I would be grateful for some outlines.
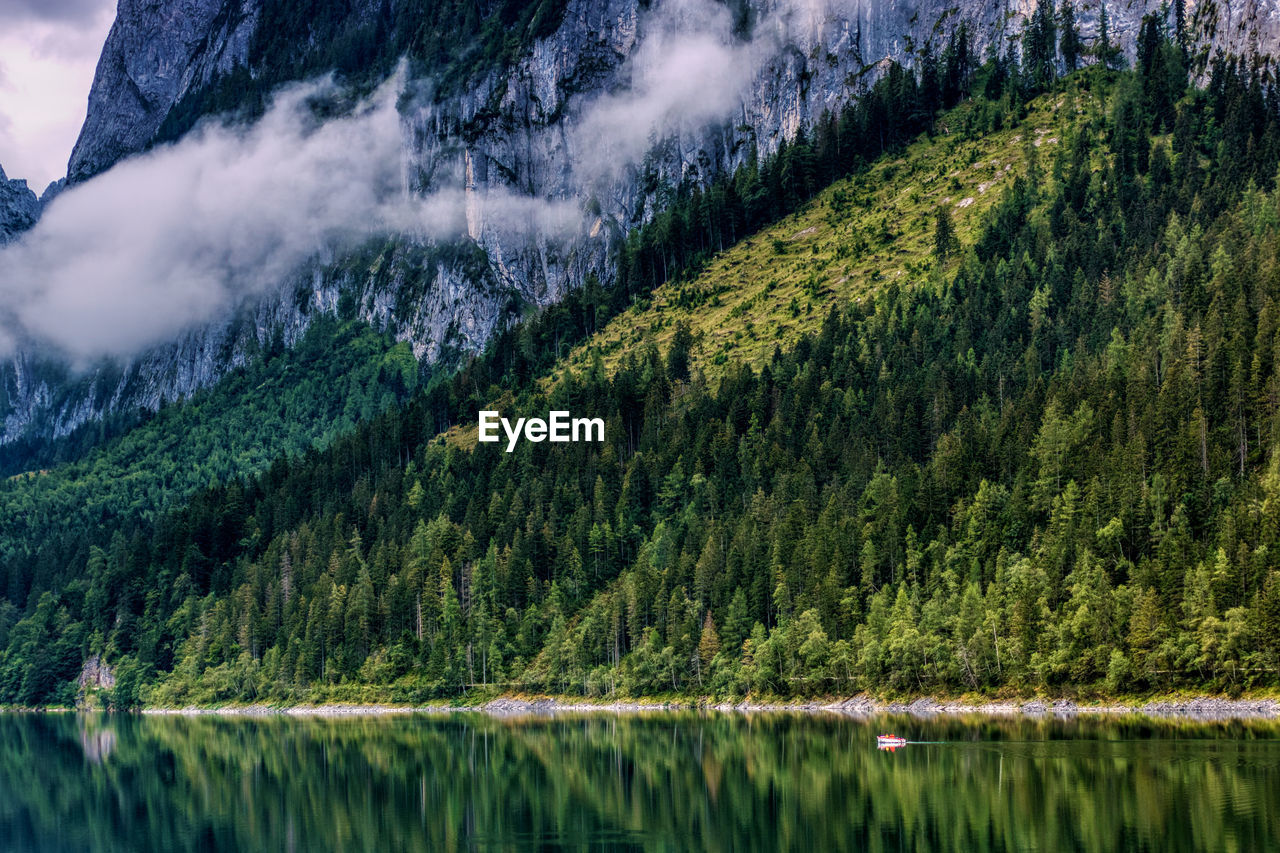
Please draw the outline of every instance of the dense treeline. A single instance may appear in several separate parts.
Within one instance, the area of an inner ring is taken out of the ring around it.
[[[0,638],[5,638],[24,605],[46,590],[59,589],[82,572],[92,544],[107,544],[113,535],[130,537],[200,489],[263,470],[282,454],[298,454],[351,431],[359,423],[403,401],[418,385],[418,365],[409,347],[358,324],[319,315],[294,348],[286,348],[280,339],[273,340],[244,367],[233,371],[215,386],[143,416],[143,422],[123,435],[86,452],[80,460],[47,470],[34,470],[0,480],[0,584]],[[73,630],[68,641],[78,656],[81,643]]]
[[[235,377],[193,408],[167,410],[158,422],[129,433],[130,419],[117,426],[127,431],[121,440],[106,423],[53,445],[9,449],[9,467],[27,469],[67,456],[76,460],[104,444],[104,451],[31,482],[16,482],[0,497],[16,521],[0,533],[0,557],[5,567],[6,606],[0,607],[0,647],[25,601],[29,612],[45,591],[55,589],[86,566],[90,546],[107,547],[114,529],[117,542],[134,538],[136,527],[197,487],[262,469],[262,454],[305,449],[318,425],[327,439],[370,412],[370,393],[385,404],[413,386],[403,347],[397,348],[398,367],[388,372],[374,357],[358,368],[350,363],[368,348],[342,349],[354,330],[349,326],[330,342],[347,356],[326,366],[327,377],[343,377],[321,392],[306,372],[292,374],[291,404],[278,409],[272,399],[265,414],[231,401],[293,369],[276,347],[266,365]],[[839,122],[824,116],[818,139],[869,132],[881,141],[874,146],[826,143],[812,150],[802,138],[707,192],[680,187],[672,210],[648,233],[669,232],[669,222],[705,212],[702,201],[735,184],[772,186],[770,193],[751,193],[752,205],[740,226],[743,234],[787,213],[827,181],[906,141],[909,128],[925,126],[926,112],[963,96],[972,73],[968,35],[962,28],[950,39],[937,74],[930,59],[918,78],[895,64],[865,98],[866,106],[846,109]],[[456,387],[521,386],[546,371],[569,346],[592,333],[638,295],[632,287],[604,288],[593,280],[579,292],[498,336],[489,356],[472,361],[454,383]],[[446,429],[459,418],[458,400],[436,394],[426,404],[430,434]],[[333,325],[323,320],[290,357],[309,369]],[[673,275],[690,275],[709,257],[703,251],[674,255],[666,269]],[[57,684],[76,655],[69,651],[64,666],[54,666],[39,684]],[[72,628],[66,641],[68,650],[83,647],[86,637]],[[335,397],[348,400],[346,415],[326,412]],[[783,193],[776,188],[802,174],[798,191]],[[372,369],[381,383],[391,376],[392,387],[365,385]],[[182,442],[157,441],[166,432],[182,433]],[[947,90],[922,97],[932,81]],[[310,409],[294,404],[302,399],[315,401]],[[163,449],[148,455],[145,447],[158,444]],[[229,422],[245,425],[223,433]],[[250,459],[244,449],[256,448]]]
[[[1256,70],[1220,60],[1205,91],[1187,91],[1180,49],[1151,21],[1133,72],[1087,72],[1070,96],[1079,116],[1049,162],[1032,159],[942,287],[890,288],[866,305],[832,310],[821,332],[757,368],[731,370],[716,388],[687,373],[687,336],[665,356],[651,346],[628,357],[612,377],[599,364],[550,388],[506,374],[513,355],[496,350],[323,451],[274,465],[262,478],[209,490],[144,534],[91,548],[82,578],[40,597],[7,633],[0,669],[0,697],[25,703],[67,698],[66,679],[86,652],[101,652],[118,665],[117,701],[179,702],[336,695],[373,683],[406,700],[455,694],[480,684],[587,693],[715,692],[803,695],[871,689],[1161,689],[1187,685],[1229,690],[1276,682],[1280,659],[1280,463],[1272,452],[1280,435],[1280,196],[1273,184],[1280,157],[1280,99]],[[520,444],[514,453],[436,432],[483,407],[530,415],[557,408],[607,419],[604,445]],[[501,339],[529,365],[541,363],[547,326]]]

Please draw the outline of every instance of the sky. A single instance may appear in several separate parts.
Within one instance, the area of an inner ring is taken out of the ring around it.
[[[114,17],[116,0],[0,0],[0,165],[11,179],[24,178],[38,194],[49,183],[65,175],[67,163],[86,112],[88,95],[100,51]]]

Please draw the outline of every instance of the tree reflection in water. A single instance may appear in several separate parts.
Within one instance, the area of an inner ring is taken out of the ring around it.
[[[0,823],[9,848],[28,850],[453,850],[483,848],[700,849],[1109,850],[1280,849],[1280,818],[1270,806],[1280,801],[1280,727],[1273,723],[1183,724],[1145,719],[868,719],[821,715],[660,713],[620,716],[602,713],[501,719],[477,714],[342,718],[0,715]],[[898,731],[916,743],[889,756],[876,749],[876,733]]]

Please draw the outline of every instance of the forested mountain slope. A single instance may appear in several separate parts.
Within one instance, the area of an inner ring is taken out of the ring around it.
[[[4,587],[0,601],[0,633],[6,635],[24,603],[49,588],[75,595],[93,544],[124,543],[141,534],[198,491],[259,473],[281,457],[303,455],[403,401],[418,385],[418,365],[408,348],[357,323],[322,319],[294,349],[277,342],[249,366],[231,374],[222,384],[166,406],[114,437],[74,436],[94,449],[65,448],[77,461],[58,464],[59,445],[36,469],[0,475],[0,563],[4,568]],[[75,661],[82,660],[83,636],[73,629],[59,638]]]
[[[764,232],[725,248],[733,215],[720,212],[715,190],[664,215],[632,241],[632,269],[644,267],[641,251],[646,240],[670,253],[711,255],[696,277],[680,273],[628,308],[572,351],[560,367],[583,373],[599,354],[607,370],[613,371],[627,355],[651,343],[666,351],[679,327],[689,328],[690,367],[716,378],[739,363],[764,364],[779,346],[789,350],[802,335],[818,333],[830,305],[861,301],[892,284],[912,288],[928,282],[937,287],[974,242],[985,218],[1012,181],[1025,173],[1028,156],[1047,163],[1069,130],[1103,108],[1090,77],[1081,75],[1053,96],[1037,99],[1013,115],[986,98],[964,103],[940,118],[934,131],[914,138],[910,145],[832,182],[815,199]],[[830,140],[850,141],[869,133],[832,119],[781,152],[787,181],[823,186],[843,170]],[[888,95],[891,83],[878,88],[871,98]],[[737,194],[751,196],[753,189],[745,185]],[[939,226],[942,230],[942,256],[939,263]]]
[[[1131,2],[882,2],[878,0],[545,0],[541,2],[424,0],[125,0],[103,49],[82,134],[69,167],[68,201],[107,174],[172,149],[187,151],[210,128],[245,125],[263,114],[285,85],[330,75],[349,93],[368,92],[404,60],[395,154],[406,198],[465,197],[451,207],[466,227],[427,236],[408,230],[398,236],[420,286],[355,268],[298,299],[310,281],[281,275],[278,286],[251,290],[252,325],[229,325],[224,312],[116,355],[124,368],[95,364],[72,380],[48,361],[42,335],[59,326],[57,318],[25,323],[16,353],[6,344],[0,373],[0,443],[63,437],[86,423],[158,405],[218,381],[281,327],[291,344],[312,319],[347,297],[365,320],[411,344],[420,359],[448,363],[456,353],[474,353],[525,309],[546,307],[593,280],[616,284],[619,243],[689,187],[707,185],[820,125],[823,115],[863,92],[893,61],[915,68],[941,57],[964,33],[973,59],[1018,54],[1022,25],[1047,13],[1056,27],[1071,6],[1081,49],[1097,47],[1106,28],[1116,55],[1134,57],[1142,16],[1157,13],[1187,47],[1188,61],[1198,75],[1214,53],[1265,58],[1280,40],[1274,0],[1247,4]],[[551,203],[576,212],[574,227],[550,232],[512,226],[502,207],[513,197],[524,203]],[[125,205],[95,222],[127,222],[149,211]],[[250,191],[239,206],[246,214],[258,209],[262,198]],[[144,262],[138,275],[97,288],[124,287],[154,269]],[[215,240],[206,254],[221,258],[225,248]],[[142,242],[106,234],[104,244]],[[136,186],[173,183],[145,176]]]
[[[143,535],[90,550],[82,580],[46,594],[7,633],[0,690],[11,702],[66,700],[81,654],[100,651],[118,667],[117,703],[384,697],[406,700],[514,688],[595,695],[677,693],[804,695],[923,690],[1134,691],[1275,686],[1280,658],[1280,541],[1277,393],[1280,128],[1275,91],[1249,68],[1217,63],[1204,90],[1186,90],[1182,53],[1153,26],[1132,71],[1089,70],[1060,82],[1016,68],[986,68],[969,109],[999,113],[1002,127],[1032,139],[1049,104],[1072,102],[1053,145],[1026,146],[997,203],[953,242],[939,238],[936,216],[900,218],[908,246],[935,243],[925,270],[844,305],[814,293],[825,319],[815,332],[784,335],[775,352],[704,377],[695,335],[674,334],[665,352],[652,343],[572,372],[555,358],[619,307],[591,288],[500,338],[486,356],[322,452],[275,466],[259,480],[206,491]],[[526,416],[557,408],[606,419],[604,444],[477,446],[446,427],[471,422],[480,407]],[[946,146],[913,146],[902,170],[929,176],[946,164]],[[721,273],[694,250],[674,272],[692,292]],[[626,322],[663,322],[679,302],[662,297]],[[786,220],[753,240],[787,242],[796,231]],[[643,273],[644,234],[622,268]],[[863,235],[831,228],[835,252]],[[973,146],[992,128],[973,125]],[[1024,96],[1046,90],[1026,111]]]

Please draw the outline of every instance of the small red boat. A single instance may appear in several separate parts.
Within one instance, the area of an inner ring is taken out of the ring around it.
[[[906,739],[892,734],[882,734],[877,737],[877,746],[882,749],[893,749],[897,747],[904,746],[909,742]]]

